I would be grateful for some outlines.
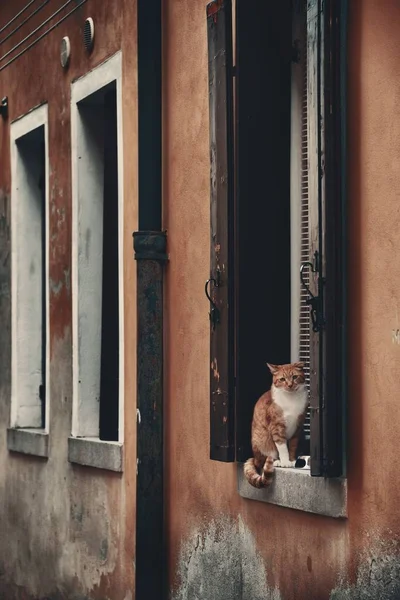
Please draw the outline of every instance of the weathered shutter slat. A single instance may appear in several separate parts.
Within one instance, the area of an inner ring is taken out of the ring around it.
[[[298,49],[298,55],[292,65],[292,105],[294,126],[292,125],[292,174],[293,179],[291,191],[292,202],[300,203],[300,224],[295,218],[292,227],[301,229],[291,234],[292,251],[295,257],[294,285],[298,286],[299,270],[302,264],[310,262],[309,223],[310,210],[309,199],[308,164],[308,93],[307,45],[306,32],[306,0],[297,0],[293,5],[293,36],[292,43],[293,47]],[[292,348],[292,360],[298,359],[304,363],[307,388],[310,392],[310,309],[306,302],[309,295],[304,287],[300,284],[300,295],[295,313],[298,323],[291,323],[293,337],[297,346]],[[310,412],[308,410],[304,424],[305,444],[304,453],[309,453],[310,426]],[[307,269],[303,275],[304,282],[309,286],[310,274]],[[298,259],[298,246],[292,242],[299,236],[300,261]]]
[[[316,298],[319,294],[319,283],[321,263],[323,259],[323,248],[321,242],[321,235],[323,230],[322,207],[324,199],[322,187],[323,183],[321,178],[322,144],[321,128],[323,124],[323,114],[322,107],[323,95],[320,91],[323,89],[321,57],[322,46],[321,29],[321,0],[309,0],[307,7],[307,59],[308,87],[307,98],[308,160],[309,227],[309,260],[314,266],[315,273],[310,269],[308,273],[310,290]],[[310,440],[311,474],[315,476],[322,476],[322,391],[321,387],[323,358],[322,353],[322,341],[323,331],[313,332],[310,321]]]
[[[341,20],[344,15],[345,0],[308,0],[307,10],[308,96],[308,157],[310,262],[314,264],[314,272],[310,272],[310,290],[318,299],[317,305],[319,324],[317,333],[310,328],[311,447],[311,475],[330,477],[343,475],[344,419],[346,333],[345,328],[345,191],[343,180],[345,124],[343,120],[344,96],[343,88],[345,79],[342,72],[345,63],[343,59],[344,46],[341,42]]]
[[[216,0],[207,5],[208,54],[209,60],[209,95],[211,182],[211,259],[210,278],[207,289],[211,297],[210,340],[211,357],[210,380],[210,459],[228,462],[235,460],[234,397],[233,309],[233,282],[231,274],[233,243],[233,105],[232,54],[232,13],[230,0]]]

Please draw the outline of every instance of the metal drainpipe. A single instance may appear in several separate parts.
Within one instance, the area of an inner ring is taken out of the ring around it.
[[[164,580],[163,432],[163,284],[164,266],[167,261],[165,232],[161,231],[162,215],[162,116],[161,11],[161,0],[137,0],[138,49],[139,177],[139,231],[133,232],[135,257],[137,262],[137,474],[136,543],[136,600],[161,600],[165,597]]]

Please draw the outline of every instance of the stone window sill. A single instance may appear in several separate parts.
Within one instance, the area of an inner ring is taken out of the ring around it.
[[[48,458],[49,454],[49,435],[42,429],[29,429],[7,428],[7,447],[9,451],[45,458]]]
[[[243,464],[238,463],[238,493],[244,498],[273,504],[284,507],[336,518],[347,518],[347,479],[328,479],[311,477],[309,470],[303,469],[293,469],[276,468],[274,480],[268,488],[256,489],[249,484],[243,475]]]
[[[86,466],[117,472],[123,472],[123,444],[118,442],[103,441],[96,438],[84,438],[68,437],[68,458],[69,462]]]

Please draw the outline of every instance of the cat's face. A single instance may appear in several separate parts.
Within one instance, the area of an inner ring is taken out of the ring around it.
[[[267,363],[273,377],[273,383],[275,387],[289,392],[296,391],[305,384],[304,364],[300,362],[282,365],[275,365]]]

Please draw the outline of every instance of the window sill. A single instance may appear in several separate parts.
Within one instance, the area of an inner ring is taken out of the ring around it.
[[[9,451],[45,458],[48,458],[49,454],[49,435],[43,429],[29,429],[7,428],[7,447]]]
[[[68,437],[68,458],[69,462],[86,466],[117,472],[123,472],[123,444],[118,442],[103,441],[96,438],[84,438]]]
[[[310,472],[304,469],[292,469],[276,468],[274,480],[268,488],[256,489],[249,484],[243,475],[243,464],[238,463],[238,493],[244,498],[273,504],[284,507],[336,518],[347,518],[347,479],[328,479],[311,477]]]

